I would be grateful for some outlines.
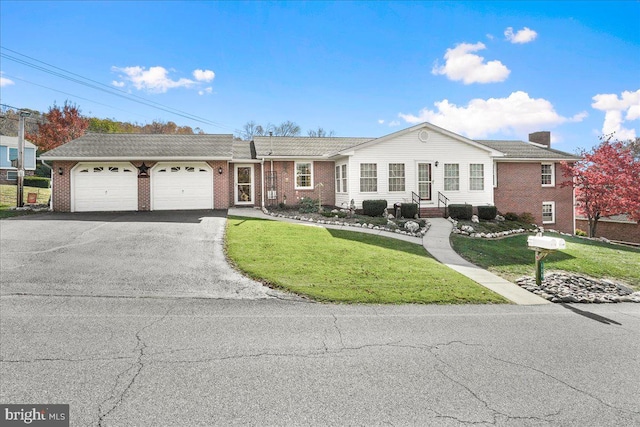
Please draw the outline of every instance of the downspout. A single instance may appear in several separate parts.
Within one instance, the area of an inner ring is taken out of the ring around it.
[[[44,160],[40,159],[41,163],[50,169],[50,195],[49,206],[49,210],[53,210],[53,205],[54,187],[53,170],[52,166],[48,165]]]
[[[264,158],[262,158],[261,163],[261,207],[264,211],[265,206],[264,187],[265,187],[264,182]]]

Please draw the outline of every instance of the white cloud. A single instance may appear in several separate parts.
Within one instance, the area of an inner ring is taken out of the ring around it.
[[[465,106],[458,106],[451,103],[446,99],[434,103],[436,108],[432,110],[424,108],[417,115],[400,113],[399,117],[412,124],[420,123],[425,121],[471,138],[485,138],[494,133],[522,134],[561,124],[567,122],[580,122],[586,117],[586,112],[579,113],[570,118],[564,117],[558,114],[550,102],[542,98],[536,99],[532,98],[525,92],[517,91],[504,98],[473,99]]]
[[[394,120],[390,122],[389,122],[388,126],[391,127],[396,127],[400,125],[402,123],[398,122],[400,121]]]
[[[458,81],[462,80],[464,84],[500,82],[506,80],[510,74],[510,70],[499,61],[495,60],[484,63],[484,57],[471,53],[487,48],[481,41],[475,44],[462,43],[453,48],[447,50],[444,56],[446,63],[442,66],[435,65],[432,70],[433,75],[445,75],[451,80]]]
[[[144,66],[123,67],[125,68],[112,67],[112,70],[123,74],[122,78],[131,82],[137,90],[146,90],[155,93],[165,93],[168,89],[180,87],[190,87],[196,84],[191,79],[182,78],[175,80],[171,80],[168,76],[168,70],[160,66],[155,66],[145,70]]]
[[[513,27],[508,27],[504,32],[505,38],[512,43],[517,44],[521,44],[528,43],[536,39],[537,35],[537,32],[526,27],[518,31],[514,35]]]
[[[112,80],[112,85],[116,87],[123,87],[125,86],[125,82],[123,81],[118,81],[114,80],[113,82]]]
[[[213,90],[212,87],[208,87],[206,88],[198,91],[198,94],[201,95],[207,94],[211,94]]]
[[[621,140],[633,139],[637,136],[636,129],[623,127],[626,122],[640,119],[640,89],[634,92],[628,91],[623,91],[620,97],[616,94],[598,94],[593,97],[593,102],[591,106],[595,109],[606,112],[602,129],[602,134],[607,135],[615,132],[615,138]]]
[[[214,79],[215,75],[214,71],[208,70],[203,70],[197,69],[193,71],[193,73],[194,78],[198,81],[205,82],[210,82]]]
[[[7,78],[0,76],[0,87],[3,87],[16,84],[15,83],[15,82]]]
[[[385,120],[384,119],[381,119],[377,120],[378,124],[384,124]]]

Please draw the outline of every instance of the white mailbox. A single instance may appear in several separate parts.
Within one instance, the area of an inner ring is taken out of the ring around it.
[[[527,241],[528,247],[533,249],[536,248],[547,250],[558,250],[566,248],[566,243],[564,239],[545,236],[529,236]]]

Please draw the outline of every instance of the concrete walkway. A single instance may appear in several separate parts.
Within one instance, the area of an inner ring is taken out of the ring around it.
[[[549,301],[529,292],[515,284],[504,279],[465,260],[452,249],[450,244],[449,237],[453,226],[451,222],[443,218],[429,218],[428,220],[432,225],[423,240],[423,246],[434,258],[456,271],[464,275],[485,287],[501,295],[514,303],[521,305],[529,305],[550,304]]]
[[[435,259],[483,286],[497,293],[516,304],[523,305],[535,305],[550,304],[550,302],[488,271],[474,265],[459,256],[451,247],[449,238],[453,225],[447,220],[443,218],[428,218],[431,225],[423,239],[419,238],[385,231],[333,225],[310,223],[284,218],[273,217],[265,214],[259,209],[251,208],[230,208],[227,215],[249,217],[275,220],[334,229],[342,229],[389,237],[422,245]]]

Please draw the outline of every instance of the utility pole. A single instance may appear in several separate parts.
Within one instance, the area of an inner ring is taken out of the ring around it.
[[[25,174],[24,165],[24,150],[25,146],[24,137],[24,124],[25,118],[30,116],[31,113],[27,111],[21,110],[19,113],[18,147],[17,169],[17,200],[16,207],[24,207],[24,178]]]

